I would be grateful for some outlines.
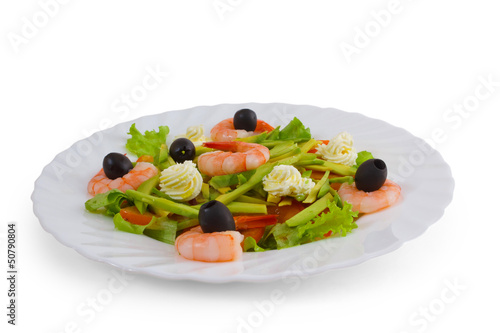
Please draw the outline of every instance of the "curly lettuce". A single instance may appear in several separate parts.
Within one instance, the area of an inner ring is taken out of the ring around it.
[[[143,234],[145,229],[149,226],[154,223],[156,218],[154,217],[153,217],[148,225],[139,225],[131,223],[123,218],[120,213],[118,213],[114,215],[113,222],[116,229],[122,231],[130,233],[139,234]]]
[[[153,217],[148,225],[139,225],[131,223],[124,219],[119,213],[114,216],[113,221],[114,225],[116,229],[121,231],[135,234],[144,235],[165,243],[169,244],[174,245],[177,231],[177,222],[170,220],[166,218],[161,218]]]
[[[127,140],[126,147],[129,151],[137,156],[148,155],[152,156],[156,156],[160,152],[160,148],[166,141],[167,136],[169,132],[168,126],[159,126],[158,131],[147,131],[143,134],[137,129],[134,122],[131,126],[128,133],[132,137]]]
[[[305,127],[301,121],[295,116],[292,121],[284,128],[280,132],[279,130],[278,139],[283,141],[292,140],[297,142],[302,141],[306,141],[311,139],[310,129]],[[271,131],[271,136],[273,134]]]
[[[358,212],[352,211],[352,206],[346,202],[341,208],[333,199],[327,204],[328,211],[321,213],[310,221],[304,224],[299,225],[295,227],[291,227],[284,223],[276,225],[270,233],[276,241],[277,249],[281,249],[299,245],[311,242],[333,236],[345,236],[358,226],[353,219],[358,216]]]
[[[85,208],[89,211],[93,213],[100,213],[109,216],[113,216],[119,212],[121,208],[123,201],[128,199],[128,196],[121,191],[117,189],[113,189],[108,192],[97,194],[92,198],[85,202]]]
[[[355,169],[356,168],[357,168],[363,163],[366,161],[374,158],[372,154],[373,153],[371,153],[367,151],[362,151],[357,154]]]

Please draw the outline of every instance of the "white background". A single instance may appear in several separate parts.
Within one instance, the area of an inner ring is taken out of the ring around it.
[[[40,1],[3,1],[0,7],[0,108],[2,116],[2,223],[17,221],[19,242],[18,326],[6,325],[7,285],[2,277],[1,322],[11,332],[176,332],[180,331],[233,332],[337,331],[342,332],[443,332],[498,331],[498,259],[500,230],[495,197],[499,183],[494,167],[498,144],[498,109],[500,105],[500,57],[498,8],[492,0],[459,1],[401,0],[391,18],[382,15],[383,27],[371,15],[391,7],[390,1],[294,1],[223,0],[231,9],[220,15],[210,1],[73,1],[50,8],[52,16],[45,22]],[[171,281],[136,275],[95,312],[88,304],[105,293],[115,275],[112,267],[89,260],[60,244],[42,229],[32,211],[30,197],[35,179],[56,154],[95,131],[140,116],[201,105],[243,102],[279,102],[337,108],[385,120],[424,138],[430,138],[434,130],[441,129],[445,137],[436,147],[451,166],[456,182],[455,198],[442,218],[423,235],[394,252],[348,269],[333,271],[304,280],[296,291],[282,281],[262,284],[238,283],[215,285],[185,281]],[[116,110],[121,97],[141,84],[149,66],[170,74],[134,108]],[[498,82],[492,93],[468,114],[447,113],[448,109],[473,97],[482,77]],[[344,42],[358,47],[357,53],[347,58],[340,49]],[[2,229],[1,268],[6,271],[5,225]],[[284,292],[282,303],[268,306],[274,289]],[[369,40],[363,40],[358,29],[371,28]],[[40,27],[31,30],[26,26],[35,21]],[[84,317],[76,310],[88,309]],[[241,327],[242,320],[254,326]],[[454,292],[448,285],[459,284]],[[425,318],[420,311],[430,311]]]

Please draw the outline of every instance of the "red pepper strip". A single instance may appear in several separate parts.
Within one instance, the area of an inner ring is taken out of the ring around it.
[[[329,143],[329,140],[317,140],[326,145]],[[307,152],[310,153],[316,153],[317,151],[317,149],[315,148],[312,149]]]
[[[277,223],[277,219],[278,215],[262,215],[260,216],[236,216],[234,217],[236,228],[236,230],[241,230],[255,228],[264,227],[268,225],[272,225]]]

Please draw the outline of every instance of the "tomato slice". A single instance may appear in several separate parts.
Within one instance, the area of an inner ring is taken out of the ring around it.
[[[295,200],[292,200],[292,204],[291,205],[283,206],[268,206],[268,214],[277,214],[278,216],[278,223],[282,223],[297,214],[305,208],[304,204]]]
[[[250,237],[254,238],[256,242],[260,242],[259,241],[262,237],[264,235],[265,227],[261,227],[259,228],[255,228],[243,230],[238,231],[245,237],[245,238]],[[244,240],[242,243],[243,244]]]
[[[272,225],[277,223],[278,219],[277,220],[278,215],[256,215],[254,216],[236,216],[234,217],[236,228],[236,230],[243,230],[264,227],[268,225]]]
[[[122,208],[119,212],[123,219],[133,224],[140,225],[145,225],[149,224],[154,216],[154,215],[148,212],[141,214],[135,206],[130,206],[128,207]]]

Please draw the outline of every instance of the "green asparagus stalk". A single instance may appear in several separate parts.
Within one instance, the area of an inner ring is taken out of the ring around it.
[[[332,183],[342,183],[347,182],[349,185],[353,183],[354,182],[354,178],[351,176],[347,176],[343,177],[337,177],[329,179],[329,182]]]
[[[325,209],[327,208],[328,203],[332,201],[335,198],[329,193],[320,199],[315,202],[294,216],[289,219],[285,222],[289,227],[295,227],[299,225],[305,224],[311,220]]]
[[[305,200],[302,202],[307,203],[313,203],[316,199],[321,189],[325,183],[328,183],[328,177],[330,172],[326,171],[322,178],[315,185],[311,190],[309,194]]]
[[[198,218],[199,211],[193,207],[171,201],[167,199],[145,194],[134,190],[128,190],[124,193],[129,197],[132,198],[134,201],[137,200],[148,204],[154,207],[169,211],[173,213],[191,218]]]
[[[337,174],[343,176],[354,176],[357,170],[353,167],[349,167],[345,165],[334,163],[327,161],[325,161],[323,165],[305,165],[304,167],[307,169],[318,171],[330,171],[335,174]]]
[[[234,201],[228,204],[227,205],[227,206],[229,210],[232,214],[267,214],[267,206],[264,204],[249,203],[241,202],[236,202]]]
[[[260,182],[268,173],[272,171],[274,164],[266,163],[257,168],[256,171],[245,184],[243,184],[232,191],[222,195],[221,195],[215,199],[227,205],[239,197],[239,196],[244,194],[249,191]]]

